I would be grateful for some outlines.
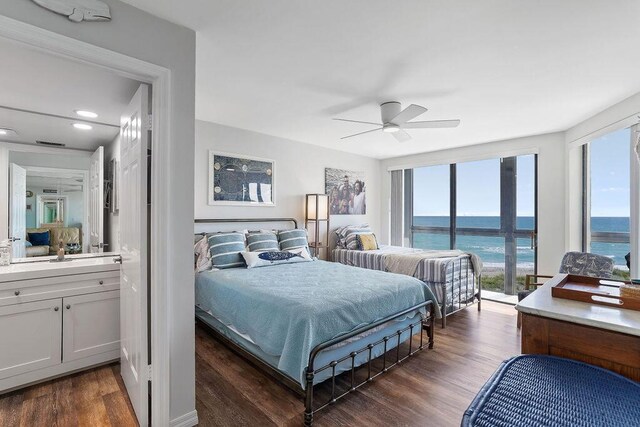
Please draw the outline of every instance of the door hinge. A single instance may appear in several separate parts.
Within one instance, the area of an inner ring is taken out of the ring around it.
[[[150,383],[152,379],[152,366],[150,363],[147,367],[147,378]]]
[[[148,114],[146,120],[146,122],[145,127],[147,131],[152,131],[153,129],[153,116],[152,114]]]

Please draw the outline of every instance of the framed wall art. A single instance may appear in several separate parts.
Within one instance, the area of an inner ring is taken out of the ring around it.
[[[275,161],[267,159],[234,154],[209,151],[208,205],[245,206],[275,206]]]
[[[362,215],[366,214],[366,197],[365,176],[364,172],[360,172],[340,169],[325,168],[325,194],[329,195],[330,211],[331,215]]]

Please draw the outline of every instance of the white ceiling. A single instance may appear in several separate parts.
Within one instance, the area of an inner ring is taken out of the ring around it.
[[[196,118],[296,140],[382,158],[564,130],[628,96],[640,92],[640,59],[634,42],[640,39],[640,3],[636,0],[542,0],[526,2],[509,0],[467,1],[404,0],[400,2],[377,0],[324,1],[258,0],[182,0],[124,0],[130,4],[198,31]],[[410,130],[414,140],[399,145],[391,136],[379,132],[341,142],[339,137],[370,129],[366,126],[332,121],[333,116],[374,122],[379,120],[379,103],[391,100],[424,105],[430,109],[420,120],[460,118],[463,124],[455,130]]]
[[[0,54],[3,59],[0,68],[0,128],[10,128],[19,132],[17,137],[0,136],[1,140],[34,144],[36,140],[64,143],[69,148],[93,150],[98,146],[110,143],[119,132],[120,115],[127,106],[139,83],[106,70],[83,63],[67,60],[0,37]],[[72,123],[86,120],[78,120],[73,110],[77,109],[88,110],[98,114],[91,131],[78,130],[72,127]],[[43,115],[19,111],[15,109],[44,113]]]

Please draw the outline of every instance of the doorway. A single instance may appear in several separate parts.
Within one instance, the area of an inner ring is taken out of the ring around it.
[[[164,313],[164,309],[150,310],[151,326],[147,323],[147,310],[151,307],[167,307],[166,282],[168,263],[158,261],[168,259],[165,248],[151,251],[152,235],[168,235],[168,225],[163,217],[168,201],[162,189],[168,187],[168,177],[159,172],[167,170],[170,113],[168,106],[170,87],[169,70],[153,65],[24,24],[0,17],[0,37],[4,36],[13,43],[28,43],[31,49],[83,65],[96,66],[103,71],[107,70],[121,77],[132,78],[154,89],[154,97],[147,102],[149,109],[154,108],[157,114],[153,118],[153,124],[147,110],[136,117],[133,135],[148,134],[144,140],[154,144],[156,156],[148,158],[148,147],[138,150],[140,163],[151,167],[135,169],[142,172],[133,183],[137,200],[143,200],[144,222],[137,230],[144,235],[144,259],[137,264],[144,282],[138,282],[137,290],[144,290],[144,309],[130,307],[140,314],[138,326],[123,328],[137,330],[136,362],[140,365],[135,379],[146,391],[137,393],[143,406],[137,413],[141,426],[149,423],[149,414],[161,423],[169,419],[168,320],[165,315],[156,322],[154,312]],[[11,148],[20,151],[28,145],[23,141],[7,141],[0,150],[0,166],[8,165],[8,154]],[[0,238],[8,237],[9,212],[0,215]],[[153,295],[149,297],[147,293],[148,281],[156,278]],[[156,357],[153,370],[146,355],[148,347]],[[156,385],[150,399],[148,390],[151,379]],[[8,189],[5,194],[0,191],[0,198],[4,198],[8,205]],[[152,199],[158,204],[148,205],[147,199]],[[121,132],[119,116],[116,131]],[[75,147],[72,152],[87,151]],[[102,210],[102,203],[98,202],[97,210]],[[120,214],[123,214],[124,205],[120,204]],[[97,189],[95,193],[102,195],[103,191]],[[59,114],[48,114],[52,119]],[[149,412],[149,401],[154,402]],[[30,147],[24,151],[36,152]],[[51,148],[47,147],[46,153],[51,153]],[[152,125],[155,133],[150,133]],[[91,120],[78,120],[85,123]],[[153,196],[147,194],[147,188]],[[63,120],[67,117],[56,117]]]

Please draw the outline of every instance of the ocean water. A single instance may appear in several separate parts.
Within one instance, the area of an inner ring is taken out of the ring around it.
[[[456,239],[457,248],[478,254],[486,265],[497,264],[504,264],[504,238],[499,237],[467,236],[458,235]],[[606,243],[593,242],[591,252],[601,254],[612,258],[617,266],[626,268],[626,262],[624,257],[630,250],[630,244]],[[624,232],[629,232],[629,217],[593,217],[591,223],[593,231]],[[449,234],[414,233],[414,247],[428,249],[449,249]],[[457,218],[458,227],[466,227],[496,229],[500,228],[500,218],[489,216],[466,216]],[[533,266],[534,258],[534,251],[531,247],[531,242],[529,238],[518,238],[517,243],[517,264],[522,267]],[[413,225],[422,226],[432,226],[449,227],[449,217],[441,216],[415,216]],[[534,222],[534,217],[517,217],[517,225],[520,230],[533,230]]]

